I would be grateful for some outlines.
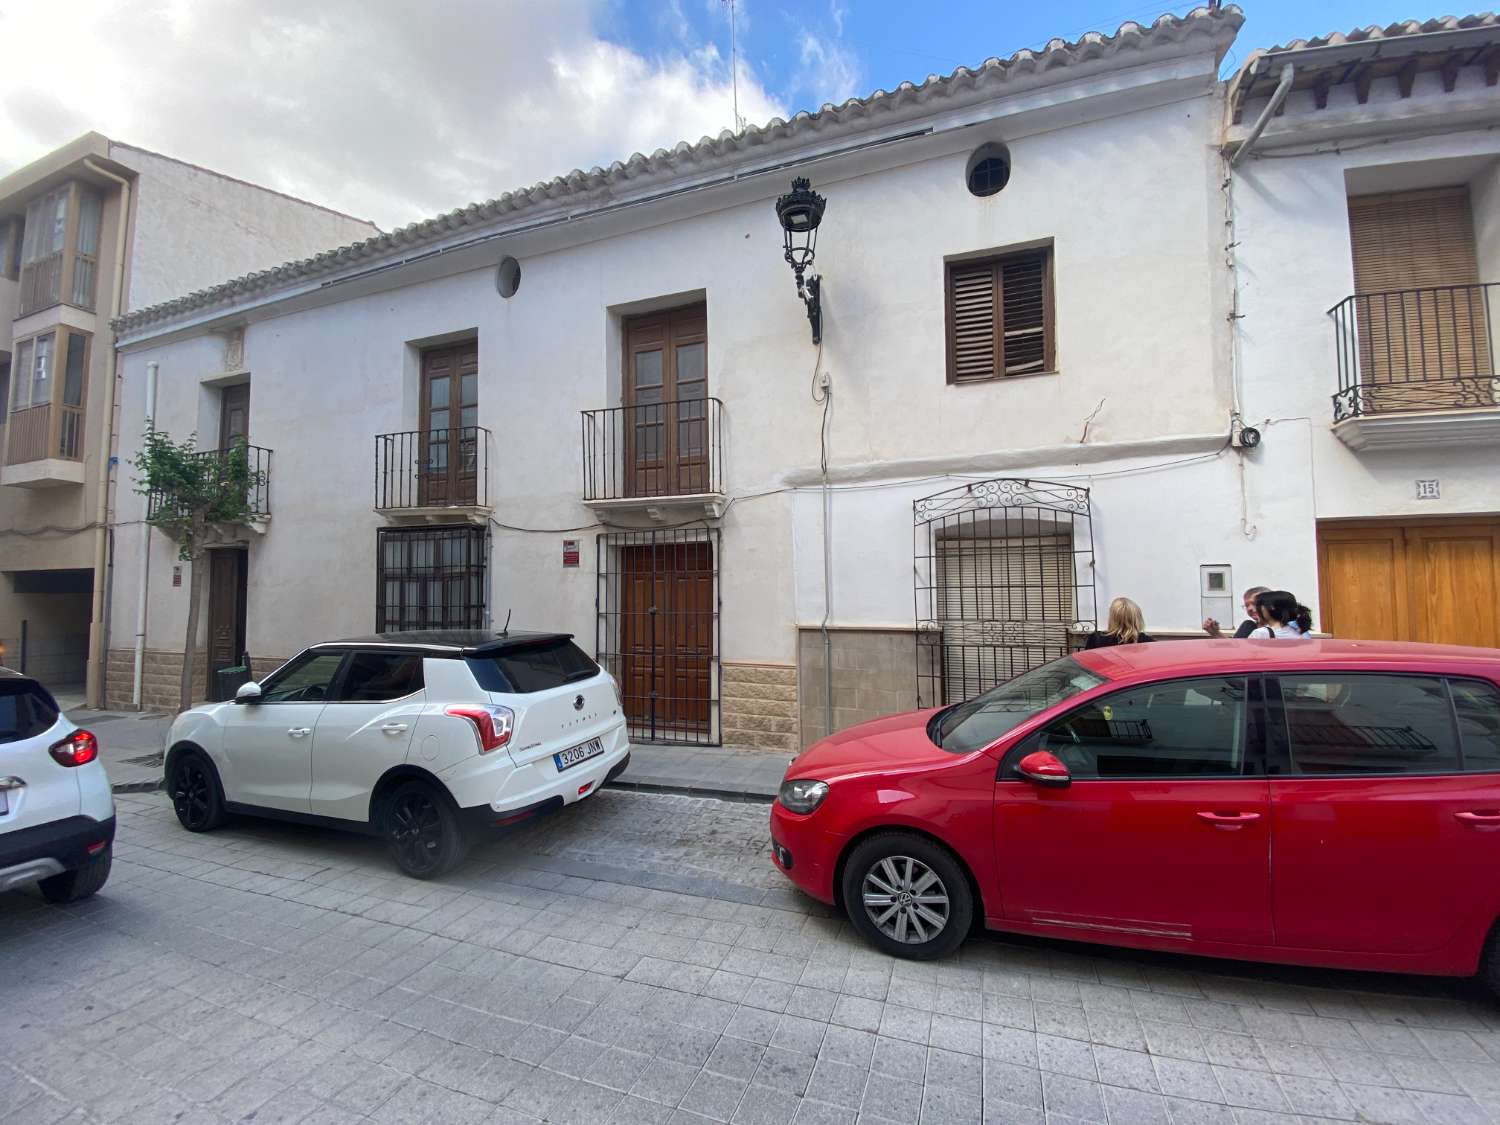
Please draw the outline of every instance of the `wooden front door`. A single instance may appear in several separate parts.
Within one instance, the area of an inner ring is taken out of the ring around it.
[[[1359,521],[1319,525],[1319,576],[1324,629],[1343,639],[1395,640],[1500,647],[1500,519],[1488,516],[1424,521]]]
[[[628,496],[663,496],[692,495],[706,491],[709,483],[706,354],[706,305],[700,304],[628,320],[625,327],[624,440]]]
[[[250,384],[244,383],[224,388],[221,393],[220,435],[219,449],[228,449],[237,444],[248,443],[248,417],[250,394]]]
[[[208,552],[209,573],[207,671],[207,699],[218,699],[216,674],[220,669],[238,666],[246,653],[247,552],[242,549],[217,549]]]
[[[477,502],[478,461],[477,394],[478,370],[477,342],[426,351],[422,357],[421,419],[419,441],[418,504],[424,506],[471,505]]]
[[[714,567],[712,543],[690,542],[619,547],[621,684],[625,712],[633,730],[646,738],[709,734],[711,725],[712,667],[714,656]]]

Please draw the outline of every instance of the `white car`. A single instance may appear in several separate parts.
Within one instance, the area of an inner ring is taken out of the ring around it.
[[[197,833],[217,827],[228,813],[246,813],[341,827],[384,836],[396,865],[418,879],[440,876],[462,861],[470,843],[493,830],[584,799],[626,768],[630,749],[621,700],[614,680],[563,633],[433,631],[386,634],[311,646],[259,683],[243,684],[234,701],[201,706],[180,714],[170,729],[164,766],[168,792],[182,826]]]
[[[116,820],[111,786],[98,755],[98,743],[93,733],[79,728],[63,715],[50,693],[34,679],[0,667],[0,892],[35,882],[49,902],[64,903],[88,897],[103,887],[110,873]]]

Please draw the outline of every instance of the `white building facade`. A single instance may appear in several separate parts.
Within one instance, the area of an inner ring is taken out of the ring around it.
[[[620,676],[636,738],[790,749],[856,719],[961,696],[1076,645],[1117,593],[1137,599],[1156,634],[1195,633],[1206,606],[1226,614],[1234,583],[1313,562],[1247,526],[1305,517],[1305,505],[1255,494],[1231,440],[1230,280],[1224,260],[1221,60],[1241,21],[1232,7],[1086,37],[807,115],[569,177],[122,318],[121,462],[134,455],[154,363],[157,428],[213,435],[225,393],[249,384],[248,443],[270,457],[265,511],[212,552],[204,693],[217,669],[247,653],[256,675],[318,639],[408,627],[510,625],[571,631]],[[821,277],[822,339],[815,347],[786,262],[773,203],[801,175],[827,200],[812,269]],[[150,533],[145,664],[164,667],[183,641],[188,580],[174,580],[175,544]],[[127,667],[137,608],[140,501],[121,493],[115,570],[112,667]],[[125,704],[129,680],[111,677],[110,701]]]
[[[1258,534],[1287,552],[1276,570],[1249,577],[1283,580],[1313,608],[1317,626],[1342,636],[1500,646],[1500,392],[1496,364],[1500,281],[1500,24],[1490,15],[1368,29],[1255,53],[1232,84],[1226,102],[1228,152],[1241,151],[1232,171],[1236,383],[1244,418],[1265,436],[1249,459],[1252,495],[1306,509],[1293,523],[1257,511]]]
[[[0,663],[24,669],[69,692],[87,680],[91,702],[101,702],[111,556],[109,536],[119,475],[114,469],[117,371],[110,319],[221,279],[375,232],[367,222],[92,133],[0,179]]]

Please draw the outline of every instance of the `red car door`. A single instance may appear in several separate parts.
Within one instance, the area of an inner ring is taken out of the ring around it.
[[[1284,674],[1268,682],[1273,856],[1273,908],[1278,945],[1294,948],[1394,955],[1418,955],[1440,950],[1469,930],[1487,931],[1500,899],[1500,691],[1483,681],[1442,676],[1324,672],[1301,675]]]
[[[1063,715],[1004,755],[996,783],[995,818],[996,863],[1005,914],[1028,927],[1128,943],[1140,939],[1269,946],[1271,942],[1268,785],[1262,771],[1263,711],[1257,677],[1229,676],[1159,681],[1096,697]],[[1069,768],[1067,787],[1039,785],[1016,775],[1018,759],[1037,749],[1051,752]]]

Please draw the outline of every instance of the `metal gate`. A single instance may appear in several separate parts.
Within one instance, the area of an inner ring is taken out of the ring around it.
[[[720,536],[715,528],[607,532],[598,535],[597,658],[617,679],[632,737],[645,741],[713,745],[720,742],[719,684],[720,610],[719,574]]]
[[[1042,481],[1000,478],[960,486],[914,501],[914,569],[918,707],[960,702],[1071,650],[1073,638],[1094,630],[1097,617],[1091,516],[1088,488]]]

